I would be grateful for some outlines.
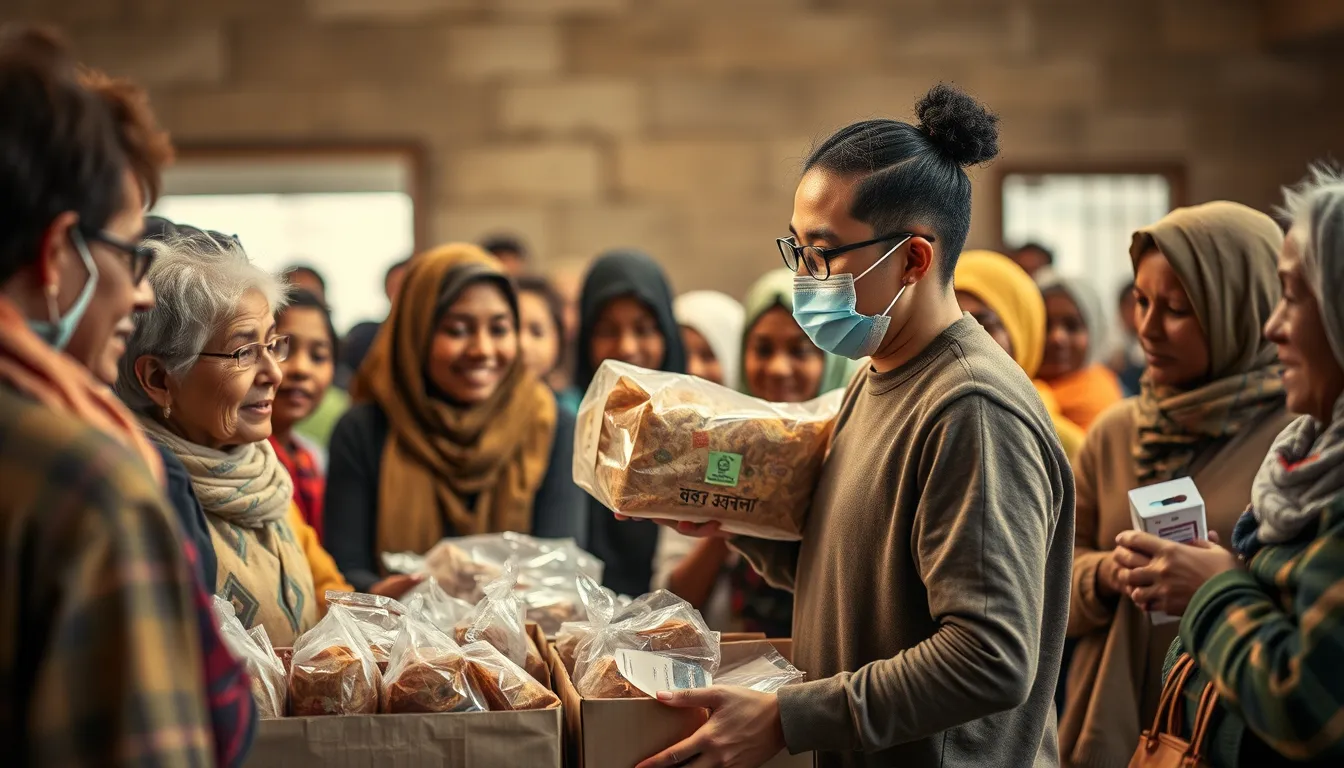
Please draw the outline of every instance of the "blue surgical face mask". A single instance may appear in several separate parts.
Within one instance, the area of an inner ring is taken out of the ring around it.
[[[72,243],[79,254],[88,274],[86,282],[80,291],[75,301],[65,315],[61,317],[54,293],[48,293],[47,297],[49,316],[49,321],[29,320],[27,324],[34,333],[58,350],[64,350],[71,340],[90,304],[99,278],[99,272],[84,239],[76,229],[70,229],[70,236]]]
[[[884,261],[907,241],[908,237],[903,239],[857,277],[850,274],[831,275],[827,280],[821,281],[809,276],[795,276],[793,316],[800,326],[818,347],[833,354],[855,360],[869,357],[877,351],[890,325],[889,313],[908,287],[904,283],[886,309],[877,316],[863,315],[857,311],[856,283]]]

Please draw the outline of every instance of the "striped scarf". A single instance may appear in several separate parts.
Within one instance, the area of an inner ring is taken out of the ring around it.
[[[1144,377],[1138,402],[1137,435],[1132,451],[1140,484],[1147,485],[1188,475],[1195,460],[1210,446],[1231,438],[1281,407],[1284,401],[1281,366],[1276,364],[1219,379],[1196,389],[1183,391],[1153,385],[1148,376]]]

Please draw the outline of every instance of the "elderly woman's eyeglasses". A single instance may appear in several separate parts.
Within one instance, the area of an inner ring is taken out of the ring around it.
[[[868,246],[893,240],[903,239],[907,240],[917,235],[907,232],[899,232],[869,240],[833,248],[822,248],[815,246],[800,246],[794,236],[778,238],[777,243],[786,267],[791,271],[797,272],[800,262],[805,265],[809,274],[816,280],[823,281],[830,277],[830,261],[843,254]],[[935,238],[931,236],[919,235],[930,242],[934,242]]]
[[[84,231],[87,239],[101,243],[121,252],[126,256],[133,283],[137,285],[144,280],[155,257],[155,250],[145,245],[138,245],[129,243],[109,234],[105,231]]]
[[[291,337],[287,335],[282,335],[265,342],[256,342],[244,345],[240,347],[231,353],[215,353],[203,352],[198,355],[202,357],[225,358],[232,358],[239,370],[247,370],[256,366],[260,360],[263,351],[267,352],[274,361],[278,363],[286,360],[290,351]]]

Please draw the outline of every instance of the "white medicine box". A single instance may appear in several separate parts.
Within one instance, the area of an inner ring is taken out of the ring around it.
[[[1181,543],[1187,543],[1199,539],[1207,539],[1208,535],[1204,502],[1193,480],[1186,477],[1132,490],[1128,493],[1133,527],[1164,539]],[[1153,624],[1158,625],[1176,621],[1180,618],[1157,611],[1153,611],[1149,614]]]
[[[1192,478],[1185,477],[1133,490],[1128,493],[1133,527],[1164,539],[1184,543],[1208,538],[1204,502]]]

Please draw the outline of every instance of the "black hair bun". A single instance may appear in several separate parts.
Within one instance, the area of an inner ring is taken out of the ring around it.
[[[961,166],[981,164],[993,159],[998,153],[998,117],[964,92],[952,86],[940,83],[932,88],[915,106],[919,127],[945,155]]]

